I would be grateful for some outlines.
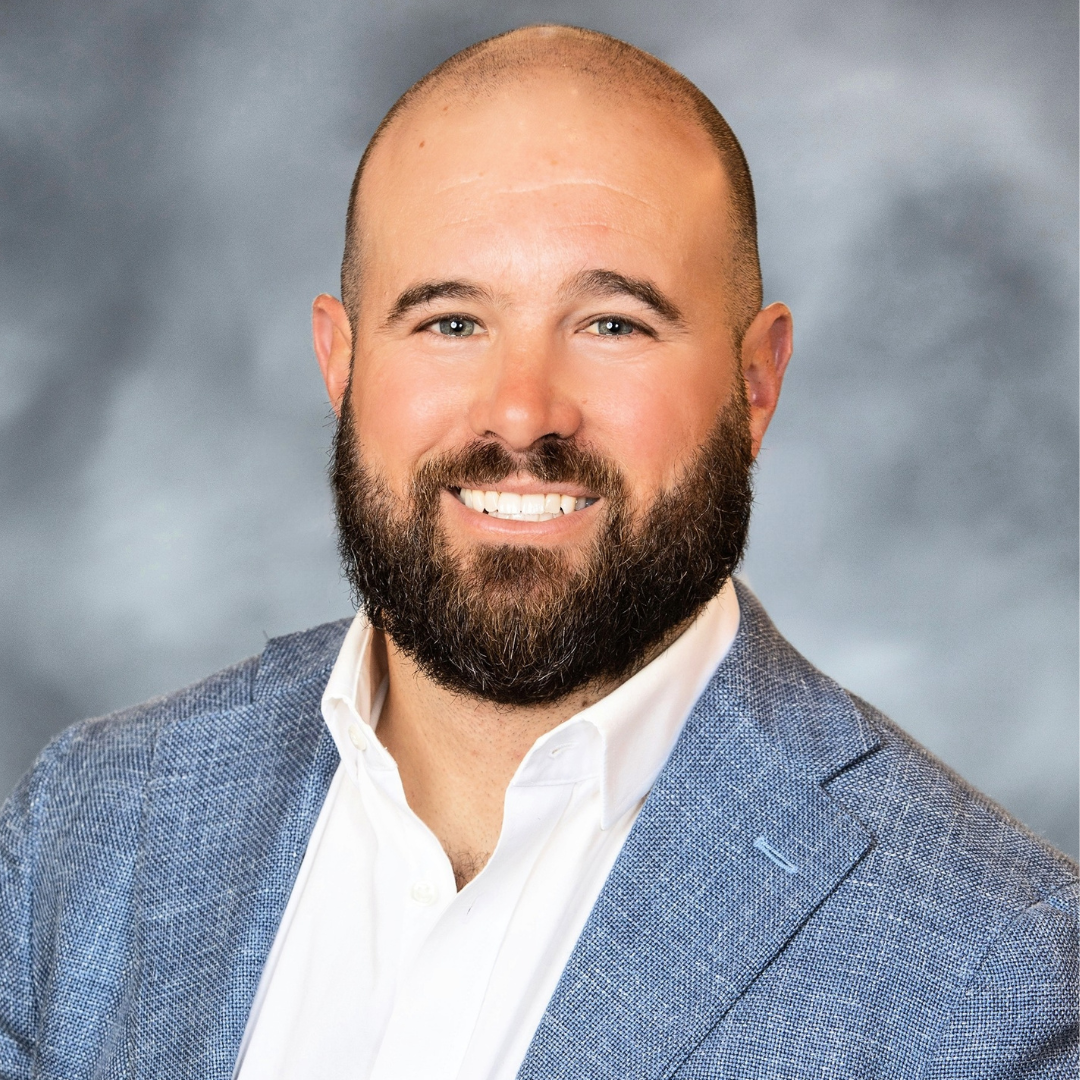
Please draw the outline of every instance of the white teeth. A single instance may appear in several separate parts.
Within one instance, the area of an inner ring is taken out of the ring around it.
[[[583,509],[595,500],[582,497],[552,493],[545,494],[533,493],[523,495],[511,492],[487,491],[462,487],[459,491],[459,499],[470,509],[503,519],[526,521],[545,521]]]

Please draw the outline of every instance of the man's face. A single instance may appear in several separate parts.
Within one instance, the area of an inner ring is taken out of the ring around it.
[[[578,82],[539,78],[466,105],[437,99],[398,119],[370,159],[361,194],[362,280],[353,327],[351,378],[327,375],[332,399],[347,391],[350,435],[372,507],[403,530],[421,514],[458,568],[531,566],[565,578],[597,571],[597,553],[616,527],[623,538],[636,536],[682,483],[699,486],[703,450],[725,420],[745,469],[766,422],[748,425],[729,312],[727,180],[705,133],[644,101],[605,99]],[[519,583],[557,602],[543,576],[523,574]],[[546,473],[541,462],[555,447],[574,451]],[[495,468],[483,467],[483,447],[496,454]]]
[[[356,320],[350,405],[368,465],[404,500],[417,469],[428,459],[482,438],[496,438],[510,450],[523,451],[548,434],[572,438],[618,464],[636,513],[672,484],[711,430],[739,374],[726,313],[727,191],[723,170],[703,133],[639,102],[623,106],[549,77],[471,104],[430,103],[391,129],[370,162],[361,196],[363,277]],[[442,522],[453,547],[464,550],[491,543],[556,545],[577,559],[596,535],[604,500],[544,523],[509,521],[477,513],[448,491],[442,497]],[[598,272],[653,285],[682,315],[677,323],[644,301],[587,276]],[[468,285],[473,296],[430,296],[395,314],[400,299],[421,286]],[[503,485],[514,494],[549,494],[523,475]],[[574,488],[564,494],[590,498],[597,493]]]

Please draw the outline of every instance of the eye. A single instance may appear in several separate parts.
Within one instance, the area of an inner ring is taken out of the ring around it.
[[[431,324],[432,328],[437,330],[439,334],[450,337],[464,337],[471,336],[477,328],[477,323],[470,318],[460,315],[449,315],[440,318]]]
[[[616,316],[605,316],[592,322],[585,330],[601,336],[627,336],[639,329],[636,324],[624,318]]]

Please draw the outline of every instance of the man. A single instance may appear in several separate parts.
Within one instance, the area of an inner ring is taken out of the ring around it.
[[[349,207],[341,300],[320,295],[313,306],[314,346],[338,422],[332,471],[345,566],[362,607],[356,619],[270,642],[263,654],[174,696],[71,729],[50,747],[8,805],[0,826],[0,1076],[13,1077],[433,1078],[1064,1077],[1076,1073],[1076,869],[794,652],[733,574],[746,541],[751,466],[776,405],[792,342],[791,315],[781,303],[762,308],[751,181],[734,135],[698,90],[649,55],[594,32],[542,26],[465,49],[410,90],[384,120],[363,157]]]

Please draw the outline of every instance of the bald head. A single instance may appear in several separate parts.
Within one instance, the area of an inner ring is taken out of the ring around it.
[[[553,76],[578,83],[592,96],[623,108],[636,99],[643,109],[664,111],[677,123],[703,133],[720,160],[726,179],[723,211],[729,225],[727,251],[720,254],[728,281],[729,315],[735,335],[739,338],[760,308],[762,299],[753,189],[745,157],[730,127],[707,97],[686,78],[651,55],[631,45],[595,31],[561,26],[526,27],[477,43],[452,56],[412,86],[387,113],[366,148],[355,177],[349,203],[342,273],[342,297],[354,326],[358,311],[362,268],[363,180],[371,160],[391,130],[416,111],[434,107],[466,107]]]

